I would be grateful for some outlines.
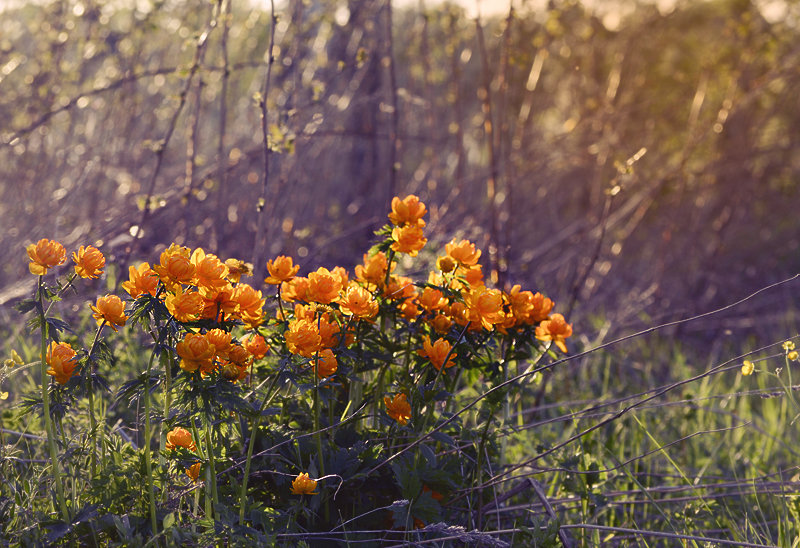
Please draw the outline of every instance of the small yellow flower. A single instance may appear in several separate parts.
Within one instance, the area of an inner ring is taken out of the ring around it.
[[[787,353],[787,358],[791,361],[798,361],[798,357],[800,357],[800,354],[798,354],[798,351],[793,350]]]
[[[36,243],[28,245],[26,250],[30,260],[29,267],[30,272],[35,275],[45,275],[49,268],[63,264],[66,259],[66,251],[62,244],[54,240],[42,239]]]
[[[787,352],[794,350],[795,350],[795,343],[792,341],[786,341],[782,344],[782,348]]]
[[[400,393],[391,398],[387,396],[384,397],[384,402],[387,409],[387,414],[401,425],[407,424],[411,417],[411,408],[404,393]]]
[[[18,365],[24,365],[24,361],[20,355],[18,354],[16,350],[12,349],[11,352],[11,357],[14,363]]]
[[[315,490],[317,486],[317,481],[310,478],[307,473],[300,473],[292,483],[291,490],[292,494],[299,495],[314,495],[318,493]]]
[[[754,363],[749,360],[744,360],[742,365],[741,372],[743,376],[747,376],[751,375],[754,371]]]
[[[75,264],[74,268],[77,275],[83,278],[98,278],[101,274],[106,262],[104,255],[96,248],[92,246],[80,246],[77,252],[73,252],[72,257]]]
[[[124,309],[124,302],[116,295],[109,294],[98,298],[95,305],[89,306],[93,311],[93,316],[96,320],[98,325],[101,325],[104,321],[116,331],[118,327],[125,326],[127,318]]]

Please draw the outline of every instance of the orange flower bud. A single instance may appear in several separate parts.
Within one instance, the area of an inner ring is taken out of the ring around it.
[[[66,384],[72,376],[77,363],[76,353],[68,343],[51,341],[46,356],[46,363],[51,367],[47,370],[47,374],[54,376],[56,380],[59,384]]]
[[[338,366],[336,358],[331,349],[326,348],[319,352],[318,361],[316,368],[316,375],[321,379],[328,377],[336,373]]]
[[[401,425],[407,424],[411,417],[411,408],[404,393],[400,393],[391,398],[387,396],[384,397],[384,402],[387,409],[387,414]]]
[[[190,431],[181,427],[176,427],[166,434],[166,441],[167,439],[166,447],[167,450],[175,450],[178,446],[195,452],[196,446],[192,438],[192,435]]]
[[[49,268],[63,264],[66,259],[66,251],[62,244],[56,241],[47,239],[41,239],[35,244],[31,244],[27,246],[26,251],[30,259],[29,268],[30,272],[35,275],[45,275]]]
[[[317,494],[314,490],[317,488],[317,481],[310,478],[307,473],[300,473],[292,483],[291,490],[292,494],[299,495],[313,495]]]
[[[185,471],[188,477],[194,482],[198,481],[202,466],[200,462],[196,462]]]

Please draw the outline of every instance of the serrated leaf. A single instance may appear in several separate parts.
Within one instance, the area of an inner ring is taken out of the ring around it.
[[[15,309],[21,313],[26,313],[32,310],[37,307],[38,301],[31,299],[25,299],[14,305]]]

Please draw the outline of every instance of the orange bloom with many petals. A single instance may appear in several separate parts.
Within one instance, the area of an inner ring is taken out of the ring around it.
[[[355,274],[357,279],[361,282],[378,286],[383,286],[389,266],[386,254],[383,252],[378,252],[370,257],[365,253],[363,257],[363,264],[355,266]]]
[[[195,278],[194,283],[200,288],[213,290],[222,288],[231,284],[227,278],[229,273],[228,268],[216,255],[210,254],[206,254],[202,248],[197,248],[192,254],[190,260],[195,267]]]
[[[73,252],[72,257],[76,274],[82,278],[91,278],[96,279],[101,275],[106,262],[104,255],[96,248],[92,246],[81,246],[77,252]]]
[[[196,271],[195,265],[191,261],[190,250],[187,248],[174,243],[160,255],[160,264],[153,267],[164,285],[172,291],[182,284],[190,284],[194,282]]]
[[[180,322],[189,322],[198,320],[204,311],[205,303],[200,293],[193,291],[179,291],[176,293],[170,294],[166,297],[165,302],[166,307],[175,319]]]
[[[451,352],[452,346],[449,342],[441,338],[438,339],[432,344],[429,337],[425,336],[423,340],[423,349],[418,351],[419,355],[428,358],[437,370],[441,369],[442,367],[449,368],[455,365],[453,359],[455,352]]]
[[[234,299],[234,288],[230,283],[222,287],[213,289],[201,288],[198,291],[203,299],[204,307],[200,318],[207,319],[212,319],[220,321],[225,317],[235,314],[237,310],[238,304]]]
[[[118,296],[109,294],[102,297],[98,297],[96,304],[89,307],[93,310],[93,316],[96,320],[98,325],[101,325],[104,321],[116,331],[118,327],[125,326],[127,319],[124,309],[125,307],[124,303]]]
[[[542,321],[540,325],[536,327],[535,334],[536,338],[543,341],[552,341],[564,354],[568,351],[564,340],[572,335],[572,326],[566,323],[565,318],[560,314],[553,314],[546,320]]]
[[[184,448],[190,451],[196,451],[196,446],[194,442],[190,431],[181,427],[176,427],[166,434],[166,450],[173,450],[179,447]]]
[[[208,341],[215,349],[215,353],[217,357],[222,357],[227,358],[229,350],[232,348],[232,334],[228,333],[221,329],[216,328],[206,331],[205,336]]]
[[[352,284],[347,288],[339,302],[341,312],[348,316],[354,316],[361,319],[370,320],[377,315],[379,307],[378,303],[367,289],[356,284]]]
[[[317,327],[316,322],[303,319],[299,320],[296,319],[289,323],[289,330],[284,334],[288,349],[291,353],[300,355],[309,358],[321,348],[321,337]]]
[[[157,273],[151,269],[149,263],[145,262],[138,265],[139,267],[129,266],[129,280],[121,284],[122,288],[134,299],[144,294],[149,294],[154,297],[156,296],[159,280]]]
[[[389,220],[396,226],[410,225],[421,227],[425,227],[425,222],[422,218],[427,212],[425,204],[415,195],[409,195],[402,200],[398,197],[393,198],[391,204],[392,211],[389,215]]]
[[[72,376],[78,363],[75,350],[67,343],[51,341],[46,356],[46,362],[49,367],[47,374],[52,375],[60,385],[66,384]]]
[[[438,314],[428,321],[429,325],[431,325],[436,332],[440,334],[447,334],[452,326],[454,322],[449,318],[443,314]]]
[[[447,299],[445,299],[441,291],[437,289],[429,287],[425,287],[418,298],[418,304],[424,309],[429,312],[434,312],[443,309],[448,303]]]
[[[472,266],[476,265],[481,255],[481,251],[476,249],[474,244],[468,240],[464,239],[457,243],[453,240],[445,246],[446,253],[450,257],[458,264],[464,266]]]
[[[293,265],[293,260],[291,257],[280,255],[273,260],[269,260],[267,264],[267,269],[270,275],[264,280],[267,284],[278,285],[289,280],[293,279],[299,270],[299,265]]]
[[[391,235],[393,242],[390,249],[400,253],[405,253],[414,258],[427,242],[427,239],[424,237],[422,228],[414,225],[405,225],[396,227],[392,231]]]
[[[309,283],[308,279],[304,277],[295,277],[281,286],[281,298],[285,301],[289,302],[302,301],[306,301],[310,300],[307,298]]]
[[[387,298],[395,300],[402,300],[417,297],[416,289],[411,278],[402,276],[400,277],[391,277],[388,284],[384,290],[383,295]]]
[[[325,304],[329,304],[337,299],[342,288],[341,277],[323,267],[319,267],[316,272],[311,272],[308,276],[308,286],[307,297],[309,301]]]
[[[63,264],[66,259],[66,251],[62,244],[56,241],[47,239],[41,239],[37,243],[28,245],[26,251],[30,259],[29,268],[30,272],[35,275],[45,275],[49,268]]]
[[[317,481],[310,478],[307,473],[300,473],[292,483],[291,490],[292,494],[299,495],[314,495],[318,493],[315,490],[317,486]]]
[[[193,372],[200,368],[206,371],[213,368],[213,360],[215,353],[215,348],[207,339],[204,335],[195,333],[188,333],[183,340],[177,343],[176,348],[176,352],[181,359],[180,365],[181,369],[189,372]]]
[[[495,324],[502,323],[505,319],[505,314],[503,310],[503,299],[502,294],[499,290],[493,289],[488,289],[484,286],[479,286],[463,294],[468,311],[470,321],[478,323],[484,327],[484,329],[491,330]]]
[[[411,417],[411,408],[404,393],[400,393],[391,398],[388,396],[384,396],[384,402],[387,409],[387,414],[401,425],[407,424]]]

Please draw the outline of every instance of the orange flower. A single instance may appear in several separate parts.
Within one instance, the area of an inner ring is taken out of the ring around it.
[[[246,284],[239,284],[234,290],[233,295],[233,299],[237,304],[237,313],[243,317],[247,315],[252,316],[261,316],[265,302],[261,292]]]
[[[530,291],[520,291],[520,285],[514,285],[506,296],[517,325],[525,323],[529,325],[545,320],[551,311],[554,305],[550,299],[546,298],[539,293],[534,294]]]
[[[393,229],[391,234],[393,242],[390,249],[400,253],[405,253],[414,258],[418,253],[426,244],[427,240],[423,235],[423,231],[421,227],[414,225],[406,225],[402,226],[398,226]]]
[[[237,309],[238,303],[233,299],[234,289],[230,283],[222,287],[212,289],[200,288],[199,292],[203,300],[203,310],[201,314],[201,318],[221,321],[221,316],[227,316],[235,314]]]
[[[46,356],[46,363],[51,367],[47,370],[47,374],[54,376],[56,380],[59,384],[66,384],[72,376],[76,367],[78,362],[75,351],[68,343],[51,341]]]
[[[186,475],[194,482],[198,482],[199,476],[202,466],[200,462],[196,462],[185,471]]]
[[[328,304],[334,301],[338,298],[340,289],[342,289],[341,278],[324,267],[319,267],[316,272],[311,272],[308,276],[308,288],[307,295],[308,301],[311,301],[323,304]]]
[[[210,370],[213,366],[213,360],[215,352],[215,348],[207,339],[203,334],[188,333],[183,340],[177,343],[176,348],[176,352],[181,359],[180,365],[181,369],[189,372],[193,372],[202,367],[203,370]]]
[[[448,243],[445,247],[447,255],[460,265],[465,266],[472,266],[476,265],[481,255],[481,251],[475,249],[475,245],[468,240],[464,239],[457,243],[456,244],[455,239]]]
[[[417,294],[411,278],[400,276],[402,277],[391,277],[383,293],[385,297],[395,300],[401,300],[416,297]]]
[[[341,312],[348,316],[354,316],[361,319],[370,320],[376,316],[379,308],[378,303],[367,289],[355,284],[351,284],[347,289],[343,295],[339,303]]]
[[[241,340],[244,347],[253,357],[256,360],[262,359],[266,355],[270,348],[266,343],[264,337],[259,334],[252,335],[248,335]]]
[[[469,312],[466,305],[461,302],[455,302],[450,305],[447,311],[447,316],[459,325],[464,326],[469,322]]]
[[[504,322],[505,317],[503,310],[503,301],[502,294],[499,290],[493,289],[488,289],[484,286],[479,286],[464,294],[464,298],[469,314],[470,321],[481,324],[487,330],[491,330],[493,325]]]
[[[233,258],[225,260],[225,264],[228,269],[228,280],[232,283],[238,283],[240,280],[242,275],[251,276],[253,273],[253,265],[244,261]]]
[[[429,338],[426,334],[423,340],[423,349],[418,351],[419,355],[428,358],[437,370],[441,369],[444,364],[445,369],[454,366],[453,358],[456,352],[451,353],[452,345],[447,341],[441,338],[437,339],[432,345]]]
[[[153,267],[164,285],[173,292],[180,284],[189,284],[193,283],[196,272],[196,267],[191,261],[189,249],[174,243],[160,255],[160,264]]]
[[[540,293],[538,292],[532,296],[532,310],[530,313],[531,319],[535,322],[540,322],[547,319],[554,306],[553,301],[545,297]]]
[[[355,275],[358,280],[368,284],[372,284],[378,286],[382,286],[385,280],[388,268],[387,255],[383,252],[378,252],[370,257],[366,254],[363,255],[363,265],[357,265],[355,268]]]
[[[433,312],[443,309],[448,303],[446,298],[445,298],[440,290],[429,287],[425,287],[418,298],[418,304],[424,309],[429,312]]]
[[[543,341],[552,341],[564,354],[568,351],[564,340],[572,335],[572,326],[566,323],[564,317],[560,314],[553,314],[546,320],[542,321],[540,325],[536,327],[535,334],[536,338]]]
[[[216,328],[208,331],[204,334],[207,340],[215,349],[215,356],[228,358],[228,353],[232,346],[232,335],[221,329]]]
[[[157,273],[151,269],[149,263],[145,262],[136,267],[132,266],[129,267],[129,280],[121,284],[122,288],[134,299],[146,293],[154,297],[157,292],[159,279]]]
[[[93,316],[96,320],[98,325],[101,325],[104,321],[116,331],[118,327],[124,326],[126,322],[127,318],[124,311],[125,306],[122,300],[118,296],[109,294],[98,298],[95,305],[89,307],[94,311]]]
[[[300,473],[292,483],[291,489],[291,493],[297,495],[314,495],[318,493],[315,490],[317,486],[317,481],[310,478],[307,473]]]
[[[180,447],[193,451],[197,450],[194,442],[190,431],[181,427],[176,427],[166,434],[166,450],[173,450]]]
[[[92,246],[80,246],[78,252],[73,252],[72,258],[75,263],[75,271],[77,275],[83,278],[98,278],[101,274],[106,262],[104,255],[96,248]]]
[[[428,322],[438,334],[447,334],[452,326],[454,322],[449,318],[442,314],[437,314]]]
[[[199,288],[210,289],[218,289],[226,286],[230,283],[227,278],[228,274],[228,268],[216,255],[210,254],[206,254],[202,248],[196,248],[192,254],[190,260],[195,268],[195,283]]]
[[[406,396],[404,393],[400,393],[391,398],[385,395],[384,400],[387,410],[387,414],[401,425],[407,424],[411,417],[411,409]]]
[[[293,260],[291,257],[280,255],[273,260],[269,260],[267,264],[267,269],[270,275],[264,280],[267,284],[278,285],[289,280],[293,279],[299,270],[299,265],[293,265]]]
[[[29,267],[30,272],[35,275],[45,275],[49,268],[63,264],[66,259],[66,251],[62,244],[53,240],[45,239],[41,239],[35,244],[31,244],[27,246],[26,250],[30,260]]]
[[[168,294],[165,300],[165,304],[168,310],[177,321],[182,322],[189,322],[198,320],[203,312],[205,303],[200,293],[193,291],[183,291],[178,285],[178,292]]]
[[[409,225],[421,227],[425,227],[425,222],[422,218],[427,212],[425,204],[415,195],[409,195],[402,200],[398,197],[393,198],[391,204],[392,211],[389,215],[389,219],[391,223],[397,226]]]
[[[326,313],[321,315],[318,321],[314,321],[315,325],[317,325],[321,339],[321,348],[333,348],[339,345],[341,337],[341,330],[339,324],[334,320],[330,319],[329,315]]]
[[[296,277],[281,286],[281,298],[285,301],[289,302],[300,301],[308,301],[307,295],[308,291],[309,283],[308,279],[304,277]]]
[[[421,313],[416,303],[416,300],[411,299],[407,299],[401,303],[399,308],[401,313],[405,319],[411,321],[418,317]]]
[[[482,267],[479,263],[469,268],[464,271],[464,276],[466,280],[470,287],[474,288],[479,287],[484,285]]]
[[[299,320],[296,319],[289,323],[289,330],[284,334],[288,349],[291,353],[300,355],[309,358],[320,349],[321,341],[321,337],[315,322],[303,319]]]
[[[318,361],[316,372],[318,378],[323,379],[332,375],[335,374],[338,368],[338,363],[331,349],[326,348],[319,352]]]

